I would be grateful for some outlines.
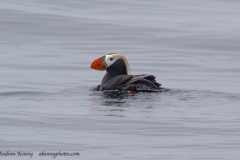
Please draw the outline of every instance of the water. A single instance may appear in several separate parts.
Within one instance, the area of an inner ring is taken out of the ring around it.
[[[239,150],[240,146],[240,110],[239,106],[240,102],[240,53],[240,23],[239,19],[240,5],[239,1],[225,1],[215,0],[194,2],[189,0],[179,1],[113,1],[104,0],[100,2],[93,0],[83,2],[75,0],[66,1],[28,0],[0,0],[0,96],[0,152],[33,152],[33,159],[44,159],[52,157],[39,157],[40,152],[77,152],[81,155],[68,157],[58,156],[58,159],[171,159],[183,160],[190,159],[215,159],[238,160],[240,156]],[[128,59],[132,74],[154,74],[162,86],[172,90],[165,93],[141,93],[133,95],[110,97],[100,92],[95,92],[90,89],[99,84],[104,73],[89,69],[90,63],[93,59],[112,52],[118,52],[124,54]],[[25,159],[29,157],[9,156],[0,156],[0,159]]]

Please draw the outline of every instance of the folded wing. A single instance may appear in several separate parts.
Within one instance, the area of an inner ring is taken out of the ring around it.
[[[156,83],[155,76],[151,75],[144,74],[142,75],[120,75],[112,78],[102,86],[101,86],[99,90],[116,90],[114,89],[123,90],[127,90],[135,92],[144,92],[142,91],[151,92],[163,92],[168,90],[159,86],[161,86],[161,84],[157,82]]]

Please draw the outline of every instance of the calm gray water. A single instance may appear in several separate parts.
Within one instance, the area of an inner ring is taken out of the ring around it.
[[[67,0],[0,0],[0,132],[0,152],[29,152],[34,153],[32,159],[52,159],[51,156],[39,157],[40,152],[59,152],[80,153],[80,156],[74,156],[68,157],[58,156],[57,159],[113,160],[118,159],[144,160],[149,159],[185,160],[200,159],[208,160],[212,159],[239,160],[240,156],[240,52],[240,2],[232,0],[225,1],[219,0],[204,0],[200,1],[182,0],[163,1],[125,0],[91,0],[85,1]],[[121,96],[109,97],[99,92],[95,92],[90,89],[99,84],[104,73],[89,69],[90,63],[93,59],[112,52],[122,53],[127,57],[130,64],[131,74],[153,74],[163,86],[172,90],[165,93],[141,93],[131,96]],[[0,156],[0,159],[28,159],[29,156]]]

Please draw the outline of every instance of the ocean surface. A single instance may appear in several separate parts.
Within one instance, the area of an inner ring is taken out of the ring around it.
[[[159,1],[129,0],[90,0],[86,1],[68,0],[0,0],[0,7],[0,159],[30,159],[28,154],[22,156],[17,153],[33,153],[32,159],[52,159],[54,156],[40,156],[39,153],[79,153],[79,156],[57,156],[56,159],[83,160],[191,160],[240,160],[240,154],[240,7],[240,1],[232,0],[203,0],[199,1],[185,0]],[[171,89],[165,93],[140,93],[132,95],[109,96],[100,92],[93,91],[93,88],[99,84],[105,72],[90,69],[90,63],[94,59],[112,52],[117,52],[126,56],[130,64],[131,74],[153,74],[163,87]],[[15,157],[6,153],[16,153]]]

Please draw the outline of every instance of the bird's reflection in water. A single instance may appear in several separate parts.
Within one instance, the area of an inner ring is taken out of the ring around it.
[[[126,107],[130,107],[130,105],[128,99],[132,96],[134,95],[129,95],[128,93],[124,91],[124,92],[116,90],[112,90],[114,91],[104,91],[101,96],[102,101],[102,105],[104,106],[113,107],[115,108],[110,111],[124,111],[125,106]]]
[[[156,104],[163,99],[162,98],[162,93],[158,93],[144,92],[134,94],[130,94],[127,92],[120,92],[115,90],[113,91],[97,91],[90,94],[90,98],[93,105],[92,111],[96,112],[97,110],[97,114],[100,114],[106,116],[114,116],[123,117],[130,116],[145,112],[147,117],[151,112],[162,106]]]
[[[90,94],[92,103],[95,107],[92,109],[95,111],[100,111],[102,112],[104,116],[112,116],[125,117],[124,112],[126,108],[131,106],[129,99],[134,99],[135,94],[130,94],[127,92],[121,92],[117,90],[114,90],[110,91],[97,91]]]

